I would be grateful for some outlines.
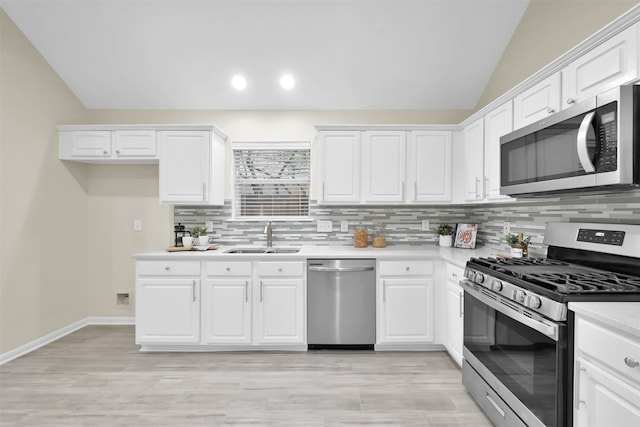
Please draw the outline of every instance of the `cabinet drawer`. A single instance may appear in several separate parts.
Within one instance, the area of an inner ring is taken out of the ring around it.
[[[640,361],[640,343],[607,327],[592,322],[578,316],[576,322],[576,338],[577,348],[586,358],[596,360],[620,373],[625,378],[640,383],[640,366],[628,366],[625,362],[625,358],[632,359],[636,361]]]
[[[379,264],[379,275],[384,276],[407,276],[428,275],[432,275],[434,269],[432,261],[381,261]]]
[[[200,276],[200,261],[177,261],[171,260],[169,261],[138,261],[136,264],[136,271],[138,276]]]
[[[447,263],[446,268],[447,280],[458,283],[458,282],[464,278],[464,269],[453,264]]]
[[[231,261],[213,262],[207,262],[206,269],[206,274],[209,276],[252,276],[252,261]]]
[[[304,276],[304,263],[300,262],[258,262],[257,267],[258,274],[260,277],[265,276]]]

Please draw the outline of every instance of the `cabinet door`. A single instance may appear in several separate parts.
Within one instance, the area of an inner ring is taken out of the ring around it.
[[[69,135],[70,147],[69,153],[71,158],[105,158],[111,156],[111,131],[71,131]]]
[[[132,157],[153,158],[157,158],[156,130],[123,130],[123,131],[114,131],[114,145],[116,157]]]
[[[637,80],[639,75],[638,64],[639,57],[638,48],[638,25],[634,25],[590,51],[567,66],[562,72],[562,92],[563,108],[569,108],[574,102],[579,102],[621,85]]]
[[[458,283],[448,280],[446,283],[446,301],[447,335],[445,345],[453,359],[460,365],[462,365],[463,335],[463,290]]]
[[[304,279],[263,279],[258,281],[254,297],[255,307],[254,329],[256,333],[254,343],[261,344],[305,344],[305,335],[304,284]]]
[[[404,198],[406,179],[406,131],[370,131],[364,133],[362,144],[362,200],[367,203],[374,203],[403,202]]]
[[[464,130],[464,159],[466,182],[466,194],[465,199],[469,201],[483,200],[483,186],[484,182],[483,175],[484,134],[484,122],[482,117],[468,126]]]
[[[581,358],[577,358],[575,365],[574,388],[574,425],[580,427],[596,427],[603,426],[632,427],[640,425],[640,391],[637,387],[633,387],[605,370]]]
[[[209,158],[210,150],[210,132],[204,131],[162,131],[159,140],[160,155],[159,162],[159,171],[160,203],[206,203],[209,191],[210,162]]]
[[[500,137],[512,131],[513,129],[513,109],[512,102],[510,101],[484,116],[485,133],[484,146],[485,151],[484,162],[484,198],[492,200],[499,199],[509,199],[509,197],[500,195],[500,175],[501,171],[500,158]]]
[[[251,344],[251,303],[250,293],[251,279],[222,279],[206,280],[202,295],[203,339],[205,343],[214,344]]]
[[[560,73],[556,73],[515,97],[513,106],[514,116],[514,129],[518,129],[547,117],[551,114],[560,110],[560,100],[561,98],[560,85],[561,80]]]
[[[137,281],[136,314],[136,343],[142,344],[149,343],[164,344],[200,343],[200,322],[199,279],[143,279]]]
[[[380,315],[379,343],[429,343],[433,341],[433,279],[429,278],[411,279],[387,279],[381,278]]]
[[[318,193],[318,201],[322,203],[358,203],[360,199],[360,131],[328,131],[319,133],[319,146],[320,186]]]
[[[445,131],[413,131],[409,133],[407,164],[408,174],[407,191],[408,195],[407,199],[413,202],[451,201],[452,171],[452,141],[451,132]]]

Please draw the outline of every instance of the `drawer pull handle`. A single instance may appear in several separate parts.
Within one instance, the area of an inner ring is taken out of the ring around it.
[[[633,368],[637,367],[640,365],[640,361],[630,357],[625,357],[624,360],[625,363],[628,367]]]
[[[165,270],[168,271],[170,270],[170,267],[169,266],[165,266]]]
[[[506,413],[491,396],[487,393],[486,396],[486,398],[490,403],[503,418],[506,418]]]

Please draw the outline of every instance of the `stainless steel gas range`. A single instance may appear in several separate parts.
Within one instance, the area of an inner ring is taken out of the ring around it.
[[[548,248],[547,258],[512,259],[502,258],[472,258],[466,265],[465,278],[461,283],[465,292],[463,384],[496,426],[544,426],[559,427],[572,425],[571,399],[573,391],[573,315],[567,308],[568,301],[640,301],[640,225],[585,223],[548,223],[544,241]]]

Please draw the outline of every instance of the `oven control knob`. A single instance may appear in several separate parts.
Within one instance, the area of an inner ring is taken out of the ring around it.
[[[485,279],[485,278],[484,274],[480,273],[476,273],[475,276],[475,282],[478,283],[483,283]]]
[[[515,290],[513,294],[513,300],[520,303],[523,303],[525,299],[525,292],[521,290]]]
[[[535,296],[530,296],[527,303],[527,306],[532,309],[537,309],[541,307],[541,301],[539,297]]]
[[[464,274],[466,278],[471,279],[469,280],[474,281],[475,277],[475,272],[471,270],[466,270]]]
[[[496,292],[500,292],[503,288],[503,284],[502,282],[498,280],[494,280],[491,284],[491,290],[495,291]]]

